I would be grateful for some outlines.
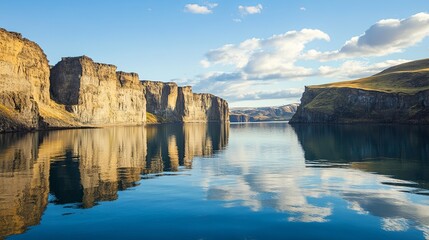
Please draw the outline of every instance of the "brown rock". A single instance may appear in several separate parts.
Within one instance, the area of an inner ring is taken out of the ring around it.
[[[77,116],[78,121],[86,125],[123,124],[144,124],[146,117],[145,100],[142,87],[137,74],[133,73],[116,72],[116,66],[108,64],[95,63],[92,59],[82,55],[82,57],[76,57],[64,58],[51,69],[51,91],[52,97],[57,103],[65,105],[67,110]]]
[[[151,81],[143,81],[147,102],[147,111],[157,116],[165,122],[229,122],[229,114],[228,103],[224,100],[211,94],[198,94],[192,93],[192,88],[189,86],[179,87],[174,83],[167,83]]]

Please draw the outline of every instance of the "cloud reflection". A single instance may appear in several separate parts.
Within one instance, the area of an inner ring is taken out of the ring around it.
[[[204,185],[209,200],[223,200],[226,207],[239,206],[247,207],[253,211],[261,211],[265,209],[272,209],[285,214],[286,220],[296,222],[328,222],[332,220],[334,210],[340,206],[333,204],[334,198],[346,202],[345,208],[355,214],[377,216],[380,220],[380,228],[386,231],[406,231],[411,228],[420,229],[428,240],[429,218],[429,207],[422,197],[408,193],[413,191],[418,186],[422,186],[408,180],[412,173],[412,169],[404,169],[407,174],[397,174],[401,169],[390,169],[396,178],[389,177],[389,168],[383,168],[385,175],[375,174],[367,168],[352,169],[357,165],[346,160],[356,161],[362,155],[370,155],[372,160],[388,156],[392,158],[397,153],[404,157],[404,153],[383,145],[368,145],[365,131],[360,135],[352,134],[353,147],[351,152],[342,147],[343,151],[328,152],[329,148],[334,149],[335,145],[326,146],[322,144],[341,144],[341,138],[331,135],[331,131],[343,133],[341,129],[319,129],[316,133],[324,132],[323,136],[312,135],[305,130],[305,139],[311,139],[311,152],[304,152],[309,146],[302,142],[303,136],[299,129],[296,135],[294,129],[286,124],[249,124],[245,125],[232,125],[235,140],[230,142],[228,149],[217,162],[204,161],[201,166],[205,174]],[[381,131],[389,135],[380,135],[379,139],[388,139],[395,135],[407,144],[427,144],[427,141],[421,138],[420,131],[412,131],[388,129]],[[331,141],[316,144],[318,137],[327,141],[327,136]],[[407,156],[422,156],[427,153],[419,152],[419,155],[405,154]],[[304,156],[312,156],[312,161],[306,162]],[[322,153],[324,158],[319,158],[318,153]],[[329,160],[330,155],[334,157],[333,162]],[[399,133],[407,133],[406,138]],[[351,154],[350,158],[342,158]],[[380,164],[387,164],[384,160]],[[342,159],[340,165],[338,159]],[[378,150],[373,148],[379,146]]]

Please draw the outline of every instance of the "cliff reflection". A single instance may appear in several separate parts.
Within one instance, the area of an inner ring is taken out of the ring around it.
[[[351,167],[369,172],[374,172],[391,176],[398,179],[416,182],[423,188],[429,189],[429,141],[427,137],[429,136],[429,126],[416,126],[392,125],[388,126],[378,125],[294,125],[293,127],[303,148],[305,154],[305,158],[309,163],[313,163],[317,166],[321,166],[328,161],[328,167],[334,163],[349,164]]]
[[[24,232],[27,226],[38,224],[45,208],[48,204],[49,182],[49,163],[39,156],[38,146],[39,144],[39,134],[35,133],[25,135],[21,134],[6,134],[0,135],[0,227],[0,237]]]
[[[186,168],[192,168],[192,159],[197,156],[209,156],[222,149],[227,145],[229,134],[229,126],[221,124],[186,124],[182,125],[168,124],[170,125],[150,126],[147,127],[148,142],[147,143],[148,155],[143,173],[157,173],[165,171],[170,171],[174,172],[179,170],[179,166],[183,166]]]
[[[118,127],[98,129],[87,129],[54,131],[25,134],[6,134],[0,135],[0,237],[22,233],[29,226],[38,224],[48,203],[48,194],[52,196],[51,201],[56,204],[72,204],[77,207],[88,208],[92,207],[101,201],[110,201],[118,198],[118,192],[139,184],[143,174],[158,173],[165,171],[180,171],[181,166],[191,168],[193,158],[197,156],[208,156],[225,147],[228,141],[229,127],[218,124],[186,124],[184,125],[168,125],[141,127]]]

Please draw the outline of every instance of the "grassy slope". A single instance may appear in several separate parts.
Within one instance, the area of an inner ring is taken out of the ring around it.
[[[365,78],[354,80],[321,85],[309,86],[309,88],[352,88],[375,91],[393,93],[397,93],[414,94],[421,91],[429,90],[429,59],[424,59],[395,66],[385,70],[375,75]]]

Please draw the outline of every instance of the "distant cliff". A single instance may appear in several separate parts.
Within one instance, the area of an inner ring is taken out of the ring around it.
[[[189,86],[179,87],[174,83],[168,83],[149,81],[143,81],[142,83],[144,87],[147,104],[147,111],[157,117],[162,122],[229,122],[229,114],[228,103],[224,100],[211,94],[200,94],[192,93],[192,88]]]
[[[93,127],[109,125],[138,125],[146,123],[146,107],[165,122],[225,122],[229,121],[228,112],[228,105],[226,101],[210,94],[193,94],[190,87],[178,87],[175,83],[168,84],[146,81],[143,85],[137,74],[121,72],[114,65],[97,63],[85,56],[64,58],[50,69],[47,58],[42,49],[35,43],[24,38],[18,33],[9,32],[0,28],[0,132],[57,128],[82,127],[88,126]],[[145,95],[151,96],[147,105]],[[158,85],[167,91],[156,89]]]
[[[365,122],[388,123],[406,123],[429,124],[429,59],[424,59],[399,65],[385,70],[378,74],[366,78],[350,81],[307,87],[301,99],[301,104],[296,113],[290,121],[292,123],[348,123]]]
[[[290,104],[278,107],[271,107],[249,108],[236,108],[231,110],[230,117],[230,122],[249,122],[272,121],[285,121],[290,120],[295,113],[299,104],[293,103],[295,104]]]

